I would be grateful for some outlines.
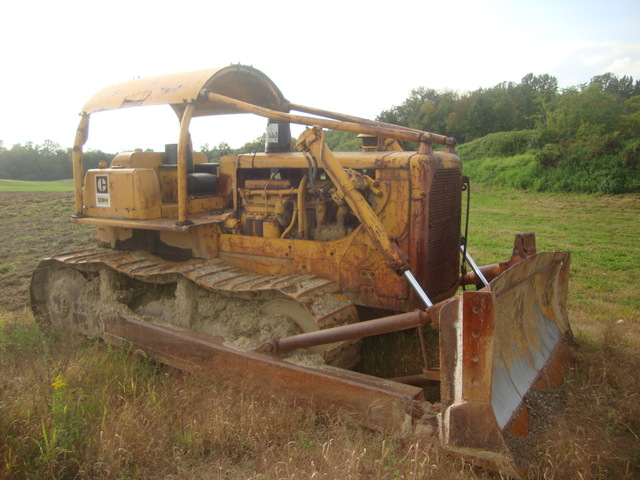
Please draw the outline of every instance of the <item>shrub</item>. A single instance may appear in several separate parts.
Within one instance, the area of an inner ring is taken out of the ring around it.
[[[494,133],[461,145],[458,147],[458,151],[463,160],[473,160],[478,158],[491,157],[507,157],[522,154],[539,145],[539,134],[534,130],[521,130],[514,131]]]
[[[465,172],[474,181],[515,188],[543,191],[615,194],[640,192],[640,142],[636,139],[625,142],[618,132],[606,132],[602,126],[584,123],[574,137],[562,139],[552,129],[505,132],[489,135],[460,146],[458,152],[463,160]]]
[[[562,157],[565,153],[564,149],[560,145],[556,144],[547,144],[535,154],[535,159],[541,166],[546,167],[556,167]]]
[[[635,141],[628,144],[623,150],[621,154],[622,161],[622,165],[626,168],[633,169],[638,169],[640,166],[640,141]]]

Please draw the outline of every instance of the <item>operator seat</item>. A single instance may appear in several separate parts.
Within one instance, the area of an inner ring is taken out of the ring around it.
[[[191,195],[199,195],[216,193],[217,181],[217,170],[218,164],[208,163],[204,163],[194,164],[192,150],[190,146],[187,147],[187,192]],[[178,144],[165,144],[165,155],[163,163],[159,168],[177,168],[178,158],[177,152]]]

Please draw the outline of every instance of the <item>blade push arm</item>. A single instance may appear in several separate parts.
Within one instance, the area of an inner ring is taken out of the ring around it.
[[[380,220],[362,194],[355,186],[339,162],[325,143],[322,129],[318,126],[305,130],[301,135],[296,146],[299,150],[309,153],[314,156],[324,169],[326,173],[372,240],[388,260],[390,268],[406,277],[412,287],[427,307],[431,307],[433,304],[410,271],[409,259],[406,253],[400,249],[396,242],[390,236]]]
[[[402,141],[417,142],[429,146],[434,143],[445,145],[447,151],[453,152],[456,142],[454,138],[429,132],[425,132],[382,122],[376,122],[359,118],[292,104],[287,105],[292,108],[336,119],[303,116],[270,109],[232,98],[203,89],[200,94],[202,98],[214,104],[224,105],[235,110],[253,114],[280,121],[310,126],[315,125],[330,129],[360,134],[361,133]]]

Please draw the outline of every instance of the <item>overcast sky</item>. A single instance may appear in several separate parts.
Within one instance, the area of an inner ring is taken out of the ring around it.
[[[161,1],[112,0],[104,2],[23,0],[2,2],[0,34],[0,138],[6,147],[29,141],[40,143],[47,139],[71,147],[82,106],[92,95],[105,86],[135,78],[225,66],[235,62],[252,65],[271,77],[289,101],[369,118],[403,101],[415,87],[469,91],[507,81],[519,82],[526,73],[555,75],[562,87],[585,83],[593,76],[607,72],[640,78],[640,0],[554,0],[521,1],[505,0],[394,1],[390,2],[334,0],[311,2],[279,1]],[[158,106],[92,115],[88,147],[114,152],[135,148],[162,148],[162,144],[177,142],[177,122],[172,110]],[[194,145],[228,143],[235,148],[263,133],[265,120],[248,121],[245,115],[193,126]]]

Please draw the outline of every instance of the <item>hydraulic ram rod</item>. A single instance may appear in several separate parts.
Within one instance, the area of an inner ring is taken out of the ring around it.
[[[432,307],[433,304],[418,282],[410,271],[411,270],[407,270],[402,273],[408,281],[410,285],[425,305],[427,307]]]
[[[481,270],[472,258],[468,251],[466,251],[464,246],[460,246],[461,251],[470,265],[477,278],[479,278],[485,287],[490,284],[489,283],[484,275]]]
[[[297,349],[326,344],[347,340],[367,337],[424,326],[431,322],[430,315],[425,311],[417,310],[415,311],[361,322],[282,338],[273,339],[257,347],[254,351],[266,353],[281,354]]]

